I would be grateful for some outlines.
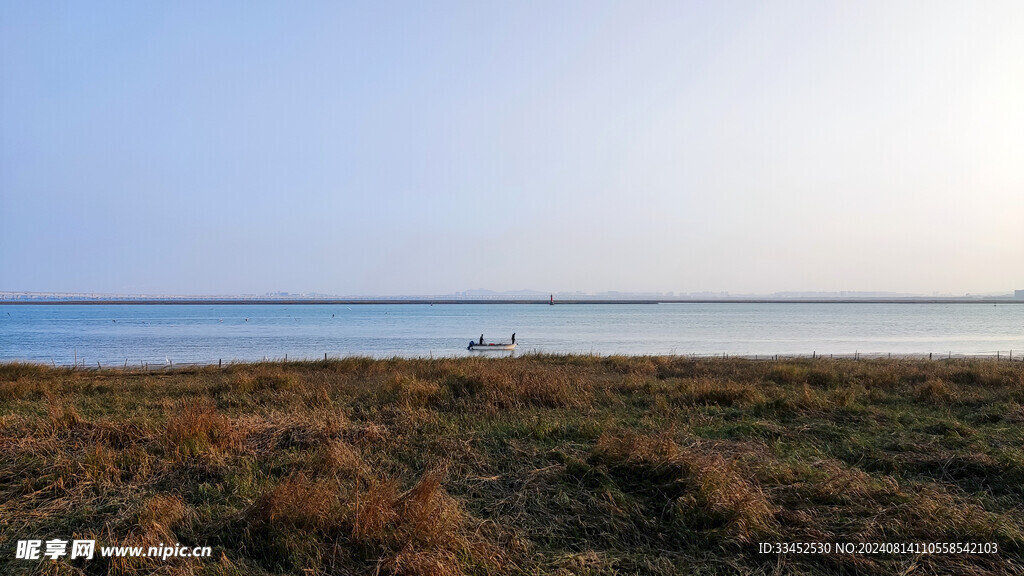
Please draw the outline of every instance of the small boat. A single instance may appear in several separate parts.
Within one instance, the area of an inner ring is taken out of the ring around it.
[[[477,350],[480,351],[497,351],[501,350],[508,351],[516,349],[516,334],[513,333],[510,341],[506,342],[485,343],[483,335],[482,333],[478,341],[470,340],[467,349],[471,351]]]
[[[507,351],[514,350],[518,344],[515,343],[505,342],[480,344],[474,341],[470,341],[467,349],[471,351]]]

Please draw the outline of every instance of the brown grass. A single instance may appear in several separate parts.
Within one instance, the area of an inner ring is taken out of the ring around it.
[[[730,380],[723,381],[705,377],[694,379],[687,379],[681,382],[679,391],[682,401],[689,404],[716,404],[722,406],[747,406],[764,402],[767,398],[755,385],[747,383],[741,383]]]
[[[387,402],[392,402],[407,408],[421,408],[439,399],[442,388],[438,383],[421,379],[415,376],[404,374],[397,374],[387,380],[383,388],[382,399]]]
[[[30,365],[0,365],[0,574],[316,574],[502,575],[537,574],[893,574],[1017,574],[1024,560],[1024,364],[992,361],[789,360],[776,362],[670,357],[531,356],[512,358],[264,363],[155,371],[55,369]],[[177,543],[214,546],[214,560],[117,559],[23,564],[5,547],[26,537],[96,537],[102,545]],[[920,556],[762,555],[755,546],[762,541],[904,542],[993,541],[1001,547],[998,555]]]
[[[338,478],[365,478],[371,471],[362,459],[357,448],[341,440],[329,440],[316,448],[304,461],[305,468],[317,476],[332,476]]]
[[[773,506],[759,486],[748,481],[734,463],[700,445],[681,447],[672,440],[670,432],[650,436],[626,432],[601,435],[592,453],[594,460],[605,464],[615,472],[651,480],[669,488],[663,490],[674,498],[675,510],[682,524],[704,530],[720,530],[736,541],[741,543],[750,542],[752,537],[770,535],[773,525]]]
[[[230,420],[209,404],[182,402],[168,418],[164,436],[164,440],[168,450],[182,457],[186,457],[226,449],[235,443],[236,439]]]
[[[312,480],[301,473],[289,476],[259,497],[253,506],[251,517],[258,523],[273,525],[279,529],[288,530],[294,529],[317,530],[328,528],[338,522],[339,502],[339,494],[337,485],[328,481]]]
[[[937,404],[943,404],[955,399],[956,395],[951,385],[938,378],[930,378],[915,388],[916,395],[919,401]]]

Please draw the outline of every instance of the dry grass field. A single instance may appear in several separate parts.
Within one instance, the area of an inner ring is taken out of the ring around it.
[[[375,360],[251,364],[158,371],[56,369],[24,364],[0,365],[0,574],[393,574],[414,575],[557,574],[1020,574],[1024,569],[1024,363],[975,360],[820,360],[762,361],[665,357],[529,356],[509,359]],[[184,544],[213,547],[211,559],[103,558],[23,561],[15,558],[16,540],[93,538],[101,545]],[[996,554],[759,554],[761,542],[997,543]]]

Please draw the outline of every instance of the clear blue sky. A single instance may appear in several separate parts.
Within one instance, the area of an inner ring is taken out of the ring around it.
[[[701,291],[860,290],[964,293],[1024,289],[1024,3],[1020,2],[587,2],[0,2],[0,290],[178,294],[317,292],[336,294],[443,294],[470,288],[605,291]]]

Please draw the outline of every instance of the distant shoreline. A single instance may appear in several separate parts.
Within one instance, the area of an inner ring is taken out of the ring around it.
[[[110,300],[0,300],[0,305],[371,305],[394,304],[408,305],[461,304],[471,305],[490,304],[517,304],[550,305],[549,299],[290,299],[135,299],[114,299]],[[737,298],[733,299],[613,299],[555,300],[555,305],[596,304],[607,305],[636,304],[1024,304],[1024,299],[998,298],[860,298],[851,299],[809,298],[776,299],[762,298]]]

